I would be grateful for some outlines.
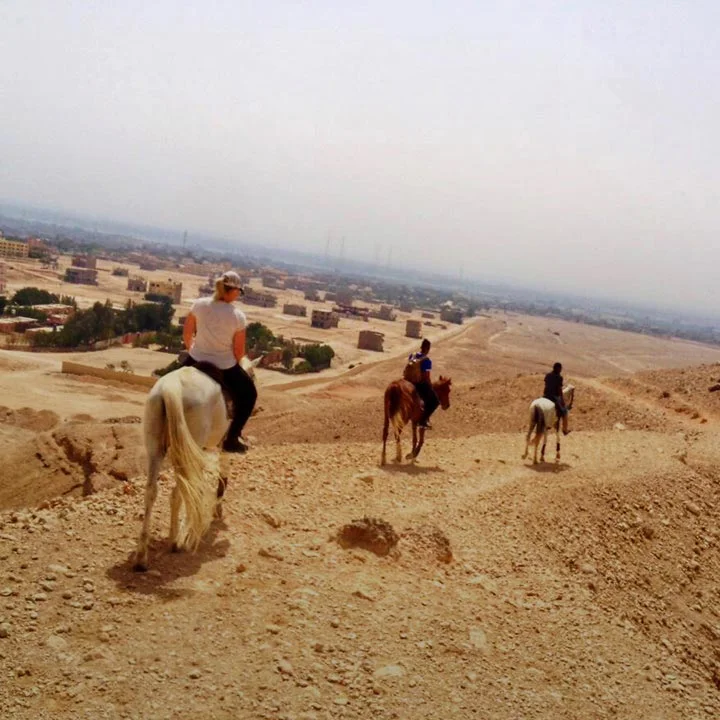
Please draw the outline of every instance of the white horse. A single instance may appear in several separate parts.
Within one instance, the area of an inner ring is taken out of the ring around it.
[[[533,439],[534,449],[533,464],[537,464],[538,444],[542,436],[543,440],[541,455],[541,462],[545,462],[545,452],[549,430],[554,428],[556,435],[556,462],[560,460],[560,421],[555,404],[552,400],[542,397],[532,402],[530,406],[530,425],[527,433],[525,451],[521,459],[527,458],[532,433],[535,429],[535,435]],[[574,399],[574,386],[568,385],[563,388],[563,397],[567,411],[571,410]]]
[[[182,367],[160,378],[153,387],[146,402],[144,421],[144,437],[148,460],[148,474],[145,495],[145,512],[134,565],[135,571],[146,571],[148,566],[148,544],[152,509],[157,495],[158,478],[163,459],[167,456],[174,469],[176,483],[171,494],[171,513],[170,536],[173,553],[184,547],[194,550],[209,527],[214,512],[219,518],[225,482],[220,473],[218,453],[207,453],[203,448],[217,448],[227,431],[230,424],[222,391],[219,383],[194,367]],[[251,362],[245,355],[240,365],[255,382],[254,369],[260,359]],[[185,507],[184,537],[180,536],[179,512],[181,504]]]

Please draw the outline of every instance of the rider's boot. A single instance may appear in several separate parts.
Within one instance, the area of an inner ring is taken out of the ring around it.
[[[243,453],[247,452],[248,446],[240,439],[240,429],[234,420],[232,421],[222,445],[223,451],[233,453]]]

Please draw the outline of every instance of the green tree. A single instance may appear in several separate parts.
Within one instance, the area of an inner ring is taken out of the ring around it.
[[[258,353],[266,352],[275,344],[276,339],[271,330],[259,322],[253,322],[248,325],[246,331],[246,345],[247,349]]]
[[[295,354],[292,348],[288,346],[285,346],[282,352],[282,363],[285,368],[289,370],[292,366]]]
[[[19,290],[13,295],[11,303],[21,306],[28,306],[42,304],[50,304],[59,302],[59,297],[45,290],[34,287],[27,287]]]
[[[310,365],[315,371],[331,367],[331,361],[335,354],[333,349],[329,345],[312,344],[304,346],[302,352],[302,356]]]

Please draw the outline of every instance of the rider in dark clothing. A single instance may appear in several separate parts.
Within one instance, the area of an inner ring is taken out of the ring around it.
[[[440,404],[439,400],[432,386],[430,375],[432,367],[432,362],[428,356],[430,350],[431,344],[427,338],[422,341],[420,352],[411,354],[410,359],[413,360],[420,359],[421,365],[421,380],[414,385],[424,404],[424,412],[419,422],[419,426],[427,429],[431,429],[429,422],[430,417]]]
[[[553,370],[545,376],[545,386],[543,396],[548,399],[554,401],[558,415],[562,420],[562,430],[565,435],[569,434],[568,425],[568,410],[565,404],[563,396],[563,390],[564,382],[561,374],[562,368],[561,363],[557,362],[553,365]]]

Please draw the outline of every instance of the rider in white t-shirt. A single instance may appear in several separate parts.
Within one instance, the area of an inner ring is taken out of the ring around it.
[[[195,301],[183,327],[183,341],[190,354],[185,364],[190,366],[207,361],[222,371],[223,381],[233,396],[234,416],[223,444],[223,450],[230,452],[246,452],[247,446],[238,438],[253,410],[257,397],[255,384],[239,363],[245,353],[246,330],[247,322],[244,313],[232,304],[243,292],[240,277],[234,271],[228,271],[216,280],[213,298],[201,298]]]

